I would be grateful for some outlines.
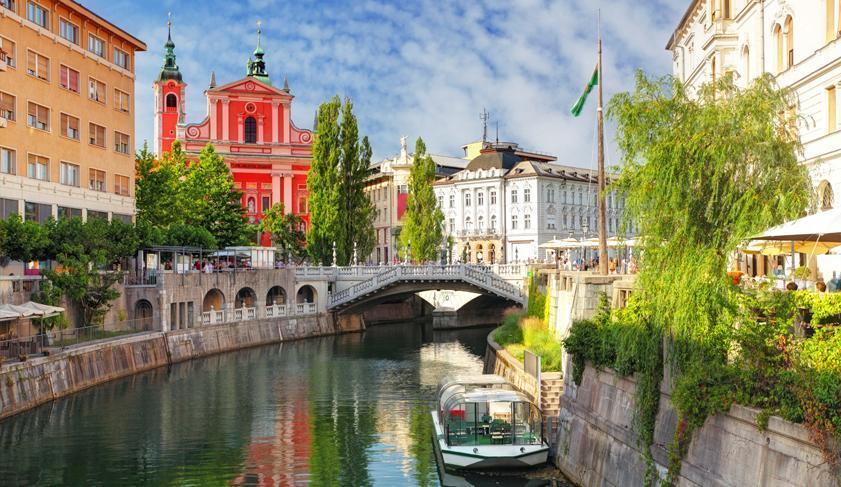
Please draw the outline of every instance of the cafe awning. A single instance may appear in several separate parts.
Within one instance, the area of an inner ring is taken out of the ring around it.
[[[64,308],[37,303],[30,301],[20,305],[8,304],[0,304],[0,320],[10,320],[24,318],[45,318],[57,315],[64,312]]]
[[[772,228],[759,235],[751,238],[751,240],[797,241],[834,243],[841,245],[841,209],[831,209],[790,221]]]

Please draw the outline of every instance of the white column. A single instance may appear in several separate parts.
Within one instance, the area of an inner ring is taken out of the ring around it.
[[[293,175],[290,173],[284,175],[283,179],[284,185],[283,191],[285,211],[287,214],[292,212],[293,208],[292,179]]]
[[[217,105],[217,100],[213,99],[209,99],[208,111],[210,127],[210,140],[212,141],[217,140],[217,120],[218,116]]]
[[[281,178],[280,174],[276,173],[272,173],[272,205],[277,204],[281,202]]]
[[[288,144],[291,140],[291,122],[290,118],[291,104],[288,102],[283,102],[283,122],[284,138],[284,142]]]
[[[222,100],[222,137],[223,141],[229,141],[229,100]]]
[[[258,142],[262,144],[266,142],[265,133],[264,123],[264,119],[263,117],[259,117],[257,121],[257,125],[258,131],[257,138]]]

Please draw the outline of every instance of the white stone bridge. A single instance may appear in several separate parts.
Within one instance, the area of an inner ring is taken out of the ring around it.
[[[301,281],[316,279],[321,277],[334,282],[334,288],[328,299],[327,308],[331,311],[341,311],[388,296],[441,289],[467,291],[488,295],[493,295],[521,305],[525,304],[526,296],[522,288],[523,276],[527,266],[513,265],[481,266],[466,265],[398,265],[385,267],[366,267],[362,266],[337,268],[323,267],[318,268],[304,267],[296,269],[296,278]]]

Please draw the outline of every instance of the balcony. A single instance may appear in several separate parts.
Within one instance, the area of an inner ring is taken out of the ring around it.
[[[501,234],[499,230],[495,228],[490,228],[488,229],[473,229],[461,230],[454,233],[454,236],[461,238],[476,239],[501,239]]]

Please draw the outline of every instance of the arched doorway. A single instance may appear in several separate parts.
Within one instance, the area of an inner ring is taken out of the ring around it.
[[[143,299],[138,301],[135,305],[134,312],[134,317],[135,323],[139,328],[140,330],[147,331],[152,330],[153,324],[153,308],[151,303],[147,300]]]
[[[476,263],[478,264],[482,264],[483,262],[484,257],[483,250],[483,246],[480,244],[477,245],[476,258]]]
[[[281,286],[273,286],[268,292],[266,298],[266,306],[279,305],[286,304],[287,297],[286,292]]]
[[[489,251],[488,250],[489,256],[489,263],[493,265],[494,264],[496,263],[496,253],[495,244],[490,244]]]
[[[254,307],[256,302],[256,294],[252,288],[246,287],[239,290],[236,296],[235,301],[235,308],[238,309],[245,307],[250,308]]]
[[[297,291],[296,296],[296,303],[315,303],[317,296],[316,290],[310,285],[304,285]]]
[[[215,288],[208,291],[203,300],[202,311],[207,312],[212,310],[219,311],[223,309],[225,302],[225,298],[223,293]]]

